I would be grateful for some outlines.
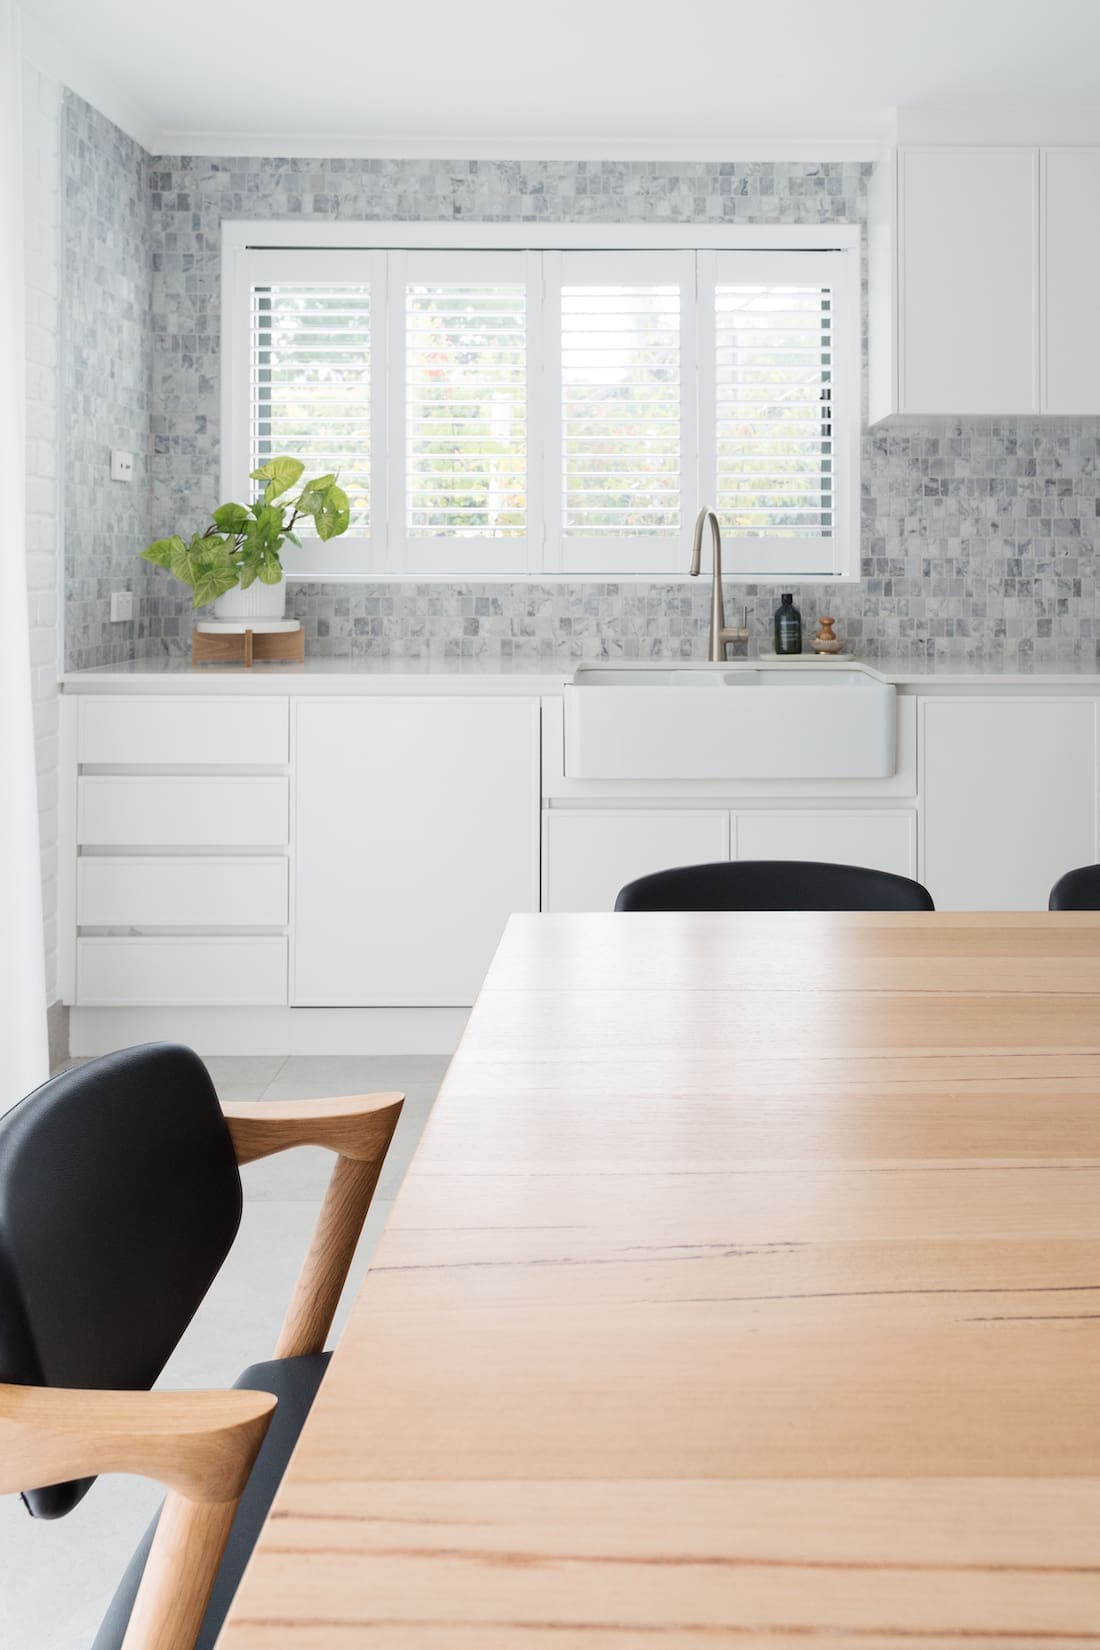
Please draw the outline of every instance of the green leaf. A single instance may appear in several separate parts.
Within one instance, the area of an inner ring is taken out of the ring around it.
[[[336,481],[335,473],[314,478],[306,484],[294,506],[301,513],[315,516],[323,506],[329,490]]]
[[[193,607],[197,608],[208,604],[227,591],[236,587],[238,581],[236,573],[232,569],[226,570],[210,569],[199,574],[194,585],[193,598]]]
[[[171,569],[174,547],[178,546],[181,551],[185,549],[182,540],[176,536],[172,536],[154,542],[140,554],[143,559],[167,569]]]
[[[346,493],[338,486],[334,484],[327,489],[324,502],[315,519],[318,535],[324,542],[345,532],[350,522],[350,507]]]
[[[212,521],[223,533],[238,534],[250,520],[250,511],[247,507],[238,503],[225,503],[212,512]]]
[[[251,479],[268,481],[264,496],[264,503],[270,505],[298,481],[303,473],[305,467],[302,461],[284,455],[272,458],[268,463],[251,473]]]
[[[268,585],[278,584],[283,579],[283,570],[277,558],[264,562],[260,569],[259,577],[262,582]]]
[[[258,572],[258,564],[254,561],[250,560],[242,564],[239,570],[239,585],[242,590],[246,590],[255,582]]]

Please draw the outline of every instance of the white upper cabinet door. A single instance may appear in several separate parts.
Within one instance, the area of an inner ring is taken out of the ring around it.
[[[924,700],[921,720],[923,845],[921,877],[939,910],[1046,910],[1051,886],[1067,869],[1095,861],[1097,850],[1097,702],[1091,699],[1013,698],[940,698]]]
[[[296,709],[292,1003],[299,1006],[462,1006],[472,1004],[510,913],[539,910],[539,704],[536,698],[437,699],[423,696],[303,700]]]
[[[1038,151],[1030,148],[928,149],[903,149],[900,158],[900,412],[913,415],[975,415],[1022,414],[1038,411]]]
[[[597,810],[550,809],[546,815],[546,910],[556,912],[612,911],[620,888],[638,877],[672,867],[726,860],[729,856],[729,816],[726,810],[647,810],[632,808]]]
[[[1088,415],[1100,413],[1100,157],[1100,147],[1046,149],[1042,153],[1042,272],[1044,358],[1042,411],[1053,414]]]

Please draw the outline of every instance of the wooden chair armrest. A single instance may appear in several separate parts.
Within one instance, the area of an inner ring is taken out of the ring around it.
[[[292,1147],[310,1145],[328,1148],[347,1158],[358,1161],[384,1157],[405,1097],[397,1092],[366,1095],[293,1101],[223,1102],[222,1107],[239,1163],[244,1164]]]
[[[108,1472],[130,1473],[152,1478],[168,1488],[125,1635],[122,1650],[193,1650],[229,1537],[238,1504],[277,1402],[270,1393],[246,1390],[184,1392],[104,1391],[0,1385],[0,1494]]]
[[[239,1162],[244,1164],[296,1145],[317,1145],[336,1151],[337,1157],[307,1255],[301,1271],[276,1346],[275,1357],[282,1358],[314,1354],[323,1350],[403,1103],[403,1094],[386,1093],[294,1102],[222,1102],[222,1108]]]
[[[277,1400],[268,1393],[245,1390],[181,1392],[111,1391],[30,1387],[0,1384],[0,1494],[111,1472],[128,1473],[152,1478],[195,1503],[232,1502],[238,1498],[251,1470]]]

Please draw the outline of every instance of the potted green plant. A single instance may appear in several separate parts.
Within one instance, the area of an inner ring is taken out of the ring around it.
[[[192,606],[197,608],[213,602],[216,616],[227,621],[249,619],[278,619],[285,613],[285,584],[280,552],[285,541],[301,544],[293,529],[300,518],[312,519],[318,538],[328,540],[345,532],[350,520],[349,502],[334,473],[309,479],[295,496],[290,496],[300,481],[306,466],[296,458],[279,455],[251,473],[251,479],[265,483],[263,495],[251,506],[230,502],[216,508],[205,531],[193,533],[189,542],[177,534],[154,542],[141,552],[142,558],[164,568],[192,590]]]

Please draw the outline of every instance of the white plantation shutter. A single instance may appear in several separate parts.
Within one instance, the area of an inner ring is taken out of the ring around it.
[[[315,536],[283,555],[289,573],[298,577],[539,575],[618,578],[686,575],[692,524],[701,504],[714,504],[721,520],[727,577],[771,583],[855,575],[859,567],[860,315],[859,254],[851,231],[837,231],[846,250],[763,249],[766,236],[793,241],[793,229],[699,230],[702,246],[673,249],[679,231],[663,231],[664,247],[641,248],[642,230],[606,228],[636,244],[589,251],[571,226],[574,249],[554,250],[545,239],[560,226],[516,227],[478,226],[497,246],[475,251],[471,229],[464,247],[348,245],[366,226],[335,225],[327,248],[279,246],[274,225],[248,226],[274,243],[240,246],[225,268],[224,497],[254,497],[248,473],[281,452],[302,457],[310,474],[338,470],[353,507],[350,533],[323,546]],[[744,232],[754,249],[729,250],[728,238]],[[539,249],[520,249],[527,235],[542,239]]]
[[[306,477],[336,471],[350,501],[353,531],[369,533],[371,512],[371,303],[370,284],[288,282],[251,288],[251,363],[250,470],[260,467],[275,455],[288,454],[305,460]],[[309,531],[309,522],[302,522],[303,535]]]
[[[410,566],[467,568],[473,542],[473,565],[492,567],[499,559],[514,563],[516,552],[506,541],[525,541],[528,527],[528,331],[529,297],[526,262],[521,255],[424,255],[408,256],[404,289],[404,513]]]
[[[695,394],[692,322],[694,311],[694,262],[689,254],[606,253],[562,254],[556,283],[558,360],[554,365],[560,394],[557,487],[561,566],[605,571],[677,568],[686,512],[685,478],[694,468],[693,442]]]
[[[713,306],[713,449],[715,499],[724,539],[736,547],[737,563],[765,571],[772,565],[785,573],[832,573],[836,559],[834,539],[838,518],[847,506],[848,454],[844,449],[858,386],[840,364],[850,312],[843,284],[847,268],[842,254],[744,254],[717,255],[709,300]]]

